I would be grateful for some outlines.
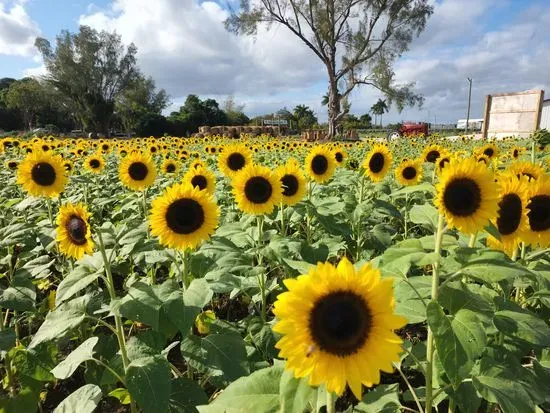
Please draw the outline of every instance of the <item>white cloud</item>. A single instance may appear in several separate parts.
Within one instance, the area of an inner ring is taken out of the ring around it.
[[[18,1],[10,5],[0,2],[0,54],[9,55],[30,56],[35,53],[34,44],[34,40],[40,33],[37,23],[30,18],[25,9],[23,1]]]
[[[23,77],[39,77],[43,76],[47,74],[47,70],[44,64],[40,66],[26,69],[23,72]]]

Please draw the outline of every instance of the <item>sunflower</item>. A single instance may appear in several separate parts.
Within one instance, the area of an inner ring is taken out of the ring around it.
[[[485,155],[488,159],[492,159],[497,156],[499,152],[498,148],[495,144],[491,143],[489,143],[477,149],[476,153],[480,155]]]
[[[517,160],[520,156],[525,150],[526,149],[518,146],[514,146],[510,151],[510,154],[513,159]]]
[[[330,179],[334,173],[337,163],[335,159],[335,156],[326,146],[318,145],[312,148],[305,159],[305,168],[307,173],[311,179],[319,183],[325,183]]]
[[[238,172],[252,163],[252,153],[244,144],[233,144],[224,146],[222,151],[218,156],[218,166],[223,174],[229,177],[233,177]]]
[[[545,247],[550,246],[550,176],[542,176],[533,183],[531,185],[527,207],[528,224],[529,226],[528,230],[524,235],[524,240],[528,243]]]
[[[67,177],[63,165],[63,159],[59,156],[48,152],[34,151],[28,155],[19,165],[18,169],[17,182],[23,186],[24,190],[28,192],[31,196],[43,196],[51,198],[57,197],[64,189],[67,182]]]
[[[251,164],[234,176],[232,183],[235,200],[239,208],[243,211],[250,214],[268,214],[272,212],[275,206],[281,201],[282,193],[282,187],[277,175],[267,167]]]
[[[520,239],[527,229],[527,208],[528,196],[526,184],[528,182],[526,178],[518,179],[513,175],[503,175],[498,179],[501,190],[501,197],[498,206],[499,208],[498,217],[493,221],[500,234],[502,249],[505,251],[512,251],[519,245]]]
[[[340,148],[336,148],[333,150],[335,159],[338,166],[340,166],[344,164],[348,156],[347,152],[344,149]]]
[[[422,156],[424,162],[435,163],[436,163],[437,159],[440,158],[444,150],[442,147],[436,144],[431,144],[424,149]]]
[[[67,256],[78,260],[85,254],[92,255],[94,244],[92,239],[89,221],[90,214],[83,204],[73,204],[69,203],[61,206],[56,221],[57,226],[56,231],[56,240],[62,253]]]
[[[284,336],[274,346],[280,350],[279,357],[287,359],[286,366],[298,378],[309,376],[309,384],[314,387],[325,383],[328,391],[341,395],[348,384],[357,399],[361,399],[362,385],[371,386],[380,382],[380,371],[393,373],[392,362],[398,362],[402,340],[392,331],[406,325],[406,319],[394,314],[393,279],[381,279],[380,272],[367,263],[358,272],[345,257],[336,267],[329,263],[319,263],[306,274],[294,279],[287,279],[283,281],[288,290],[277,297],[273,311],[278,320],[272,330]]]
[[[182,180],[182,184],[188,184],[201,190],[205,190],[211,194],[214,194],[216,186],[216,179],[214,175],[210,170],[205,167],[199,167],[197,168],[191,168],[187,171]]]
[[[86,169],[91,172],[94,173],[98,174],[102,172],[105,167],[106,164],[104,158],[99,154],[93,154],[91,155],[85,159],[84,164],[85,169]]]
[[[445,168],[451,164],[452,159],[451,155],[445,154],[438,158],[438,159],[436,163],[437,168],[437,172],[440,174]]]
[[[65,171],[69,174],[71,173],[74,167],[73,163],[69,160],[65,160],[63,164]]]
[[[544,169],[540,166],[532,163],[528,161],[515,161],[508,167],[507,172],[511,174],[516,175],[519,179],[523,176],[527,177],[529,181],[538,180],[544,173]]]
[[[498,215],[499,187],[495,184],[493,175],[488,168],[479,164],[473,157],[452,163],[441,172],[440,182],[436,186],[437,193],[434,202],[440,213],[444,214],[450,227],[454,227],[466,234],[473,234],[482,229],[493,219]]]
[[[154,163],[149,155],[138,152],[133,152],[121,160],[119,168],[119,177],[123,184],[128,188],[135,191],[141,191],[152,185],[156,179],[157,173]]]
[[[178,170],[178,165],[174,160],[170,159],[166,159],[162,164],[161,166],[161,170],[162,170],[164,174],[176,174]]]
[[[423,173],[421,160],[403,160],[395,171],[395,175],[398,182],[402,185],[406,186],[410,186],[418,184],[422,178]]]
[[[283,204],[290,206],[294,205],[302,199],[306,191],[306,180],[302,171],[300,170],[299,165],[294,159],[290,159],[284,166],[280,166],[276,171],[278,175],[283,188],[282,199]]]
[[[218,224],[219,216],[219,209],[214,199],[209,193],[185,184],[176,184],[166,189],[164,193],[152,201],[152,205],[150,219],[151,233],[159,238],[159,242],[166,247],[184,250],[188,248],[193,249],[213,234]]]
[[[5,163],[6,168],[10,169],[11,170],[16,170],[18,166],[18,161],[16,160],[10,159],[12,160],[7,160]]]
[[[382,181],[388,172],[392,163],[393,157],[388,147],[384,145],[376,144],[367,155],[362,165],[370,179],[374,182],[378,182]]]

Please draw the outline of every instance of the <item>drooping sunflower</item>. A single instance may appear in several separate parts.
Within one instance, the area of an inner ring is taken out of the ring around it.
[[[282,201],[284,205],[291,206],[296,204],[304,197],[306,190],[306,179],[299,166],[298,162],[291,158],[284,166],[280,166],[276,171],[278,175],[283,188],[282,195]]]
[[[528,161],[516,161],[511,164],[508,168],[506,172],[515,175],[519,178],[523,176],[528,178],[528,181],[537,180],[544,175],[544,169],[539,165],[534,164]]]
[[[399,361],[402,340],[392,331],[406,325],[406,319],[394,314],[393,282],[391,278],[382,279],[378,270],[366,263],[358,272],[345,257],[336,267],[329,263],[319,263],[306,274],[294,279],[285,279],[284,283],[288,290],[277,297],[273,311],[278,320],[272,330],[284,336],[274,345],[280,350],[279,357],[287,359],[285,368],[292,370],[297,378],[309,376],[309,385],[316,386],[325,383],[328,391],[342,395],[347,384],[360,401],[362,393],[362,385],[371,386],[380,382],[380,370],[389,373],[393,372],[392,362]]]
[[[161,169],[164,174],[176,174],[178,171],[178,165],[175,160],[169,159],[165,159],[167,160],[164,160],[161,166]]]
[[[337,165],[334,154],[326,146],[318,145],[312,148],[305,159],[305,168],[308,175],[311,179],[319,183],[324,183],[331,179]]]
[[[64,189],[67,182],[67,177],[63,165],[63,159],[58,155],[52,154],[54,153],[37,150],[28,154],[24,160],[19,164],[17,178],[17,182],[23,186],[24,190],[32,196],[43,196],[51,198],[56,198]]]
[[[393,158],[391,151],[384,145],[376,144],[367,155],[362,165],[368,177],[374,182],[378,182],[382,181],[390,169]]]
[[[205,190],[211,194],[214,194],[216,186],[216,180],[215,176],[208,168],[204,167],[200,167],[196,168],[190,168],[185,174],[181,183],[188,184],[201,190]]]
[[[528,195],[527,186],[528,182],[525,178],[519,179],[515,176],[505,174],[500,176],[498,180],[501,188],[501,197],[498,204],[498,217],[493,221],[500,234],[500,240],[503,250],[507,251],[511,251],[518,246],[523,235],[528,228],[527,211]]]
[[[218,156],[218,166],[222,173],[229,177],[233,177],[238,172],[251,164],[252,164],[252,153],[244,144],[233,144],[224,146],[222,151]]]
[[[128,188],[135,191],[141,191],[152,185],[156,179],[157,173],[154,162],[149,155],[134,151],[130,154],[121,160],[119,168],[119,177],[122,183]]]
[[[164,193],[152,201],[151,215],[149,219],[152,234],[158,237],[161,244],[167,247],[183,250],[188,249],[193,249],[206,240],[213,234],[218,224],[220,212],[215,200],[209,193],[185,184],[176,184],[166,189]]]
[[[400,164],[395,171],[395,175],[398,182],[402,185],[406,186],[410,186],[418,184],[422,178],[423,173],[421,160],[404,160]]]
[[[65,255],[78,260],[85,254],[92,255],[94,246],[89,223],[90,214],[84,205],[80,204],[74,204],[68,203],[60,207],[56,222],[56,240],[59,246],[59,250]]]
[[[538,245],[544,248],[550,246],[550,176],[544,175],[535,181],[530,183],[529,199],[527,205],[528,228],[523,237],[524,241],[533,245]]]
[[[449,155],[448,154],[444,154],[439,158],[438,159],[436,163],[437,168],[436,170],[438,174],[442,174],[441,173],[446,167],[450,165],[453,158]]]
[[[94,173],[98,174],[102,172],[105,167],[106,163],[102,155],[98,154],[93,154],[91,155],[85,159],[84,164],[85,169],[86,169],[91,172]]]
[[[237,205],[244,212],[258,215],[271,213],[276,205],[281,201],[282,193],[282,186],[277,174],[267,167],[251,164],[235,175],[232,181],[233,191]]]
[[[434,201],[440,213],[444,215],[450,227],[454,227],[466,234],[472,234],[483,229],[489,222],[497,216],[499,196],[499,186],[495,182],[493,174],[489,169],[472,158],[468,158],[458,162],[454,162],[443,170],[440,177],[440,181],[436,187],[437,192]]]
[[[440,158],[444,150],[440,145],[435,144],[431,144],[425,148],[422,155],[422,159],[426,162],[432,163],[436,163],[437,159]]]

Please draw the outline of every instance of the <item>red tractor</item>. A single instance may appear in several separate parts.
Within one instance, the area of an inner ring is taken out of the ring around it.
[[[398,130],[389,132],[387,136],[388,140],[392,140],[397,139],[403,136],[407,136],[423,134],[426,136],[429,134],[429,124],[424,122],[415,123],[413,122],[404,122]]]

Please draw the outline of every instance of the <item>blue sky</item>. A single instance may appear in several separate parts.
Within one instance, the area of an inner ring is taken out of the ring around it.
[[[228,14],[220,2],[189,0],[97,0],[92,3],[76,0],[0,0],[0,77],[19,77],[44,73],[42,61],[32,46],[34,37],[40,35],[52,41],[63,28],[74,32],[82,22],[98,29],[116,30],[126,42],[134,42],[139,48],[138,61],[142,71],[155,79],[158,86],[166,89],[172,100],[171,109],[176,109],[190,92],[222,100],[230,94],[245,105],[245,111],[251,116],[301,104],[309,104],[323,120],[327,117],[319,102],[326,89],[326,80],[322,65],[308,49],[299,43],[283,28],[261,31],[256,39],[238,38],[227,33],[221,24]],[[550,2],[546,0],[433,0],[435,11],[424,33],[412,43],[411,48],[395,65],[396,80],[400,82],[416,82],[417,91],[425,96],[424,109],[410,108],[400,113],[394,107],[385,118],[389,121],[408,120],[423,120],[453,122],[465,115],[467,95],[466,77],[474,78],[472,117],[481,116],[485,94],[545,87],[550,98],[550,30]],[[374,90],[364,88],[355,90],[351,98],[353,114],[365,113],[382,94]]]

